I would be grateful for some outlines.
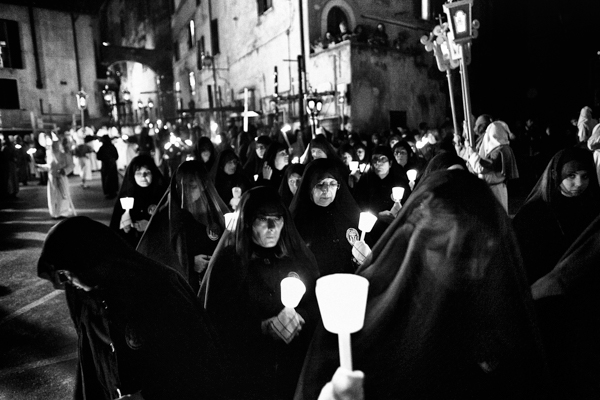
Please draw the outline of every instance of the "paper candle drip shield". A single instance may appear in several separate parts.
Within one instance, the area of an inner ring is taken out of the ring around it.
[[[392,188],[392,197],[395,202],[400,202],[403,197],[405,189],[402,187],[396,187]]]
[[[281,298],[282,304],[286,307],[293,308],[297,307],[303,296],[306,291],[306,288],[302,281],[299,278],[295,277],[288,276],[281,281]]]
[[[124,198],[120,198],[121,205],[124,210],[130,210],[133,208],[134,204],[134,198],[132,197],[122,197]]]
[[[336,333],[353,333],[359,331],[363,327],[369,283],[367,279],[361,276],[352,274],[333,274],[318,278],[316,285],[316,295],[324,326],[329,332]]]

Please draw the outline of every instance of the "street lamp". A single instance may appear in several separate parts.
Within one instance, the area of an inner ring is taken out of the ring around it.
[[[80,110],[81,114],[81,125],[83,129],[84,127],[84,112],[87,107],[87,94],[81,89],[76,95],[78,109]]]
[[[147,105],[149,112],[149,117],[151,121],[153,117],[153,111],[154,105],[153,100],[149,99],[148,98]]]
[[[311,118],[311,123],[312,127],[311,129],[313,139],[316,135],[316,131],[317,115],[321,112],[323,105],[321,98],[315,96],[311,96],[306,99],[306,109],[309,114]]]
[[[142,101],[140,100],[139,99],[137,103],[138,113],[138,122],[141,122],[142,120],[142,110],[144,107],[144,105]]]

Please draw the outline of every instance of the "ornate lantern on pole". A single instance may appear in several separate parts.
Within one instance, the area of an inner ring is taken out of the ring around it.
[[[459,134],[451,75],[451,70],[460,66],[463,106],[469,143],[473,146],[473,137],[471,115],[471,107],[468,78],[468,72],[466,66],[470,63],[471,57],[470,50],[471,40],[477,37],[479,25],[478,20],[472,20],[472,0],[462,0],[454,2],[451,0],[443,5],[445,12],[448,17],[448,22],[437,25],[429,36],[422,36],[421,41],[427,51],[433,51],[439,71],[446,72],[448,82],[455,134]]]

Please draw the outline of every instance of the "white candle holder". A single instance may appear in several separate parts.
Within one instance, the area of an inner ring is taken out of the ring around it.
[[[400,202],[404,195],[405,189],[402,187],[395,187],[393,188],[392,189],[392,198],[394,201],[395,202]]]
[[[122,197],[124,198],[120,198],[121,205],[124,210],[129,210],[133,209],[134,203],[134,198],[132,197]]]
[[[340,366],[352,372],[352,355],[350,334],[358,331],[363,328],[369,283],[366,278],[352,274],[333,274],[318,278],[316,285],[316,295],[323,322],[325,329],[338,335],[338,341],[340,356]]]
[[[303,296],[306,291],[306,288],[304,284],[298,277],[292,276],[288,276],[282,280],[280,284],[281,288],[281,301],[284,306],[293,309],[297,307]]]
[[[413,190],[415,185],[415,181],[417,176],[418,171],[414,169],[410,169],[412,170],[407,171],[407,176],[409,180],[409,184],[412,191]]]
[[[364,241],[366,233],[371,231],[377,219],[375,215],[369,212],[361,212],[360,215],[358,228],[361,232],[361,236],[360,241]]]

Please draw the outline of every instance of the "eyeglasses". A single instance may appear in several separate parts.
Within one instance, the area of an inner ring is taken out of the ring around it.
[[[295,186],[299,185],[299,183],[301,179],[302,178],[290,178],[289,180],[288,178],[288,183],[292,185],[297,185]]]
[[[136,171],[135,174],[136,177],[141,177],[152,176],[152,172],[150,171]]]
[[[338,182],[334,181],[330,182],[322,182],[315,185],[315,188],[323,192],[329,191],[329,189],[335,190],[339,189],[340,185]]]
[[[373,164],[383,164],[390,161],[389,160],[386,156],[373,156],[371,160]]]
[[[238,165],[239,163],[240,162],[236,159],[232,159],[232,160],[226,162],[226,164]]]
[[[396,150],[398,151],[394,151],[394,155],[408,155],[408,152],[405,150]]]

